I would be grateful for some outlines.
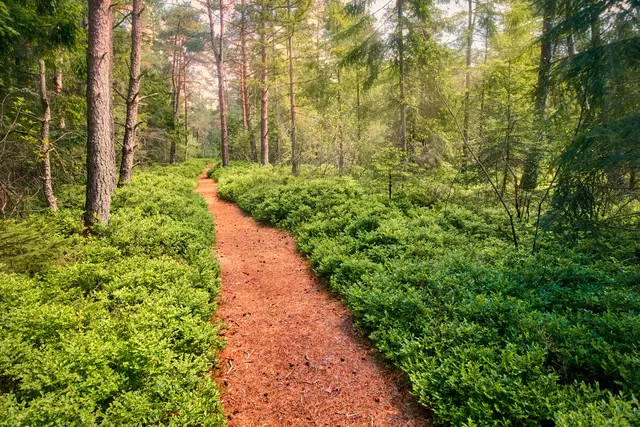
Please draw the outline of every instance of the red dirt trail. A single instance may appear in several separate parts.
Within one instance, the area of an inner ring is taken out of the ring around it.
[[[235,205],[218,199],[216,184],[202,173],[197,190],[206,200],[216,223],[217,251],[221,265],[223,287],[219,305],[219,314],[229,328],[222,332],[228,342],[219,356],[219,369],[215,376],[223,391],[223,403],[230,426],[429,426],[427,415],[400,384],[398,377],[380,364],[369,343],[358,335],[342,302],[331,296],[314,275],[303,258],[296,252],[293,238],[278,230],[260,225],[246,215]]]

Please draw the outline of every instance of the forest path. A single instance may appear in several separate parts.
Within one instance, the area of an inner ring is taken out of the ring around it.
[[[223,391],[223,402],[230,426],[429,426],[425,413],[399,384],[398,378],[377,362],[375,353],[367,342],[356,333],[345,305],[328,293],[296,250],[293,238],[277,229],[263,226],[244,214],[237,206],[218,199],[216,184],[203,173],[199,178],[197,190],[206,200],[216,225],[216,249],[220,259],[223,284],[218,313],[229,328],[222,332],[227,340],[226,346],[219,356],[219,370],[216,378]]]

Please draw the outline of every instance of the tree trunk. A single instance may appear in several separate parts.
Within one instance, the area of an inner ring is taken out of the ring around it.
[[[50,163],[50,153],[51,149],[50,145],[49,136],[51,113],[49,100],[47,94],[45,64],[42,58],[39,62],[40,70],[40,96],[43,109],[43,114],[41,128],[40,150],[43,162],[43,190],[45,198],[49,207],[53,212],[57,212],[57,201],[54,195],[52,184],[51,168]]]
[[[297,176],[298,170],[298,164],[296,140],[296,121],[295,98],[294,73],[294,61],[293,40],[294,26],[291,10],[291,0],[287,0],[287,9],[289,18],[291,21],[291,27],[288,39],[289,63],[290,102],[291,128],[290,134],[291,146],[291,160],[292,174]]]
[[[551,64],[553,53],[553,43],[548,34],[553,25],[555,10],[555,1],[546,1],[543,10],[543,19],[542,32],[543,36],[540,51],[540,58],[537,83],[535,93],[534,116],[534,127],[537,137],[533,147],[529,151],[525,159],[521,184],[522,189],[528,191],[534,190],[537,186],[539,171],[540,160],[542,151],[541,147],[544,143],[544,124],[546,113],[547,98],[548,94],[551,74]]]
[[[339,142],[338,151],[338,171],[340,176],[342,176],[344,172],[344,136],[342,116],[343,116],[342,106],[341,91],[341,78],[340,67],[337,71],[338,87],[337,99],[338,105],[338,144]]]
[[[247,51],[247,22],[246,11],[244,10],[245,0],[242,0],[243,11],[242,12],[241,39],[242,78],[243,108],[243,114],[246,114],[246,128],[249,132],[251,151],[253,161],[258,162],[258,152],[253,127],[251,101],[251,99],[247,83],[249,72],[249,65]]]
[[[407,154],[408,150],[406,136],[406,112],[404,62],[404,44],[403,23],[404,19],[403,14],[403,0],[397,0],[398,36],[398,60],[399,72],[400,94],[400,142],[404,153]]]
[[[463,132],[465,140],[469,142],[470,112],[470,101],[471,79],[471,74],[472,52],[475,21],[473,9],[473,0],[468,0],[468,23],[466,39],[466,60],[465,83],[464,106]],[[463,148],[464,155],[463,164],[466,164],[468,155],[467,150]]]
[[[178,135],[174,134],[178,132],[179,118],[180,94],[181,86],[180,81],[181,71],[182,45],[178,45],[178,39],[179,41],[178,33],[180,30],[180,24],[179,22],[174,41],[174,51],[172,65],[172,97],[173,95],[172,104],[173,111],[172,122],[172,129],[174,133],[171,137],[170,156],[169,161],[172,165],[176,162],[177,142]]]
[[[97,222],[107,224],[109,220],[111,194],[115,186],[115,157],[113,133],[112,99],[111,92],[112,70],[112,12],[109,2],[98,0],[89,0],[89,19],[87,61],[87,169],[86,202],[84,218],[85,226],[90,227]]]
[[[362,131],[361,114],[360,85],[360,71],[358,66],[356,66],[356,79],[355,83],[356,87],[356,127],[357,141],[360,142],[361,138]]]
[[[185,162],[188,158],[188,151],[189,147],[188,138],[189,134],[188,129],[188,102],[187,79],[187,62],[186,60],[183,69],[183,81],[184,103],[184,120],[185,142]]]
[[[264,167],[269,164],[268,130],[268,84],[267,80],[268,76],[267,37],[267,17],[266,4],[263,4],[262,14],[261,39],[261,63],[262,67],[261,72],[261,119],[260,123],[261,145],[261,163]]]
[[[222,165],[229,166],[229,161],[227,123],[227,118],[225,96],[225,78],[224,55],[224,37],[225,33],[224,18],[224,1],[220,0],[220,5],[219,9],[220,17],[220,38],[219,46],[216,46],[216,39],[213,12],[213,8],[210,0],[207,0],[207,7],[210,26],[210,35],[212,47],[216,59],[216,63],[218,84],[219,108],[221,132],[221,143]]]
[[[246,21],[245,0],[241,0],[241,52],[241,62],[240,66],[241,70],[240,80],[241,102],[243,122],[243,129],[245,132],[249,130],[248,125],[248,106],[247,97],[248,97],[246,85],[247,75],[247,66],[248,64],[246,46]]]
[[[141,63],[142,31],[141,15],[143,10],[143,0],[133,0],[132,22],[131,33],[131,46],[129,84],[127,99],[127,111],[125,125],[125,130],[119,179],[119,186],[127,185],[131,179],[134,160],[134,152],[136,145],[136,134],[138,110],[140,90],[140,71]]]

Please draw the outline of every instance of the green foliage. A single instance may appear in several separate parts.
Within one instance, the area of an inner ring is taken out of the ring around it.
[[[177,167],[155,167],[137,173],[129,187],[117,191],[114,197],[111,225],[84,239],[76,237],[79,214],[73,223],[39,238],[35,232],[37,225],[51,222],[46,215],[36,216],[23,223],[2,222],[3,235],[34,237],[28,248],[41,246],[40,250],[30,249],[8,265],[15,273],[0,273],[0,425],[14,426],[55,425],[147,425],[151,424],[215,426],[224,424],[218,391],[209,374],[221,343],[217,335],[218,325],[210,323],[219,291],[218,267],[210,253],[214,238],[213,225],[205,203],[194,191],[194,178],[202,169],[204,162],[195,162]],[[32,278],[18,271],[31,271],[28,259],[39,261],[47,254],[57,254],[65,251],[73,253],[73,260],[65,264],[50,265]],[[64,209],[57,214],[64,217]]]
[[[222,196],[234,201],[255,218],[293,231],[300,251],[310,257],[311,265],[336,293],[344,297],[359,323],[387,359],[407,374],[418,400],[434,410],[436,422],[454,425],[637,425],[638,406],[634,396],[640,392],[638,343],[640,339],[640,295],[636,285],[640,267],[636,258],[628,256],[632,249],[594,253],[588,240],[572,249],[545,240],[544,249],[535,255],[514,251],[509,244],[509,226],[501,212],[487,207],[470,209],[451,202],[445,211],[438,203],[428,207],[379,195],[367,195],[359,183],[350,178],[296,179],[278,169],[241,166],[214,170]]]

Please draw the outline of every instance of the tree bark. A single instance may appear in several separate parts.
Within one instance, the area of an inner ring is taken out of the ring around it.
[[[291,0],[287,0],[287,9],[291,27],[288,39],[289,63],[290,102],[291,130],[290,129],[291,151],[291,160],[292,174],[297,176],[298,170],[298,164],[296,140],[296,121],[295,98],[294,73],[294,56],[293,45],[294,23],[292,17],[291,4]]]
[[[343,113],[341,93],[341,76],[340,67],[337,71],[338,87],[337,99],[338,105],[338,144],[339,142],[338,151],[338,168],[339,176],[342,176],[344,172],[344,138],[343,123],[342,119]]]
[[[188,136],[189,132],[188,131],[188,102],[187,79],[187,61],[185,61],[183,69],[183,81],[184,103],[184,120],[185,142],[185,162],[188,158],[188,148],[189,150]]]
[[[529,151],[525,159],[521,184],[522,189],[529,191],[534,190],[537,186],[541,153],[541,146],[544,142],[544,122],[546,114],[547,99],[551,75],[551,64],[553,53],[553,44],[552,39],[547,36],[553,25],[555,13],[555,1],[551,0],[547,0],[544,5],[543,14],[542,32],[543,36],[540,49],[540,58],[537,83],[535,93],[534,118],[534,127],[537,137],[533,147]]]
[[[241,70],[240,79],[241,102],[243,121],[243,129],[245,132],[249,130],[248,125],[248,104],[247,99],[248,95],[246,86],[248,61],[247,57],[246,42],[246,28],[247,26],[246,21],[245,0],[241,0],[241,32],[240,36],[241,48],[241,62],[240,66]]]
[[[210,35],[212,47],[216,61],[218,85],[219,106],[221,133],[221,144],[222,166],[229,166],[229,157],[227,125],[227,117],[225,97],[225,79],[224,54],[224,37],[225,33],[224,10],[224,1],[220,0],[219,10],[220,16],[220,27],[219,46],[216,45],[215,25],[211,0],[207,0],[207,8],[210,25]]]
[[[473,0],[468,0],[468,23],[466,39],[466,60],[465,83],[464,107],[463,131],[465,140],[469,141],[470,113],[470,101],[471,79],[471,74],[472,52],[475,21],[473,9]],[[466,149],[463,149],[464,155],[463,163],[466,164],[468,155]]]
[[[398,60],[399,72],[400,94],[400,142],[404,153],[407,154],[408,150],[406,136],[406,111],[405,88],[404,51],[404,44],[403,23],[404,19],[403,12],[403,4],[404,0],[397,0],[398,36]]]
[[[136,134],[140,88],[141,49],[142,47],[142,30],[141,15],[144,7],[143,0],[133,0],[131,36],[131,46],[129,84],[127,98],[127,111],[125,125],[125,131],[122,152],[119,180],[119,186],[127,185],[131,179],[134,160],[134,151],[136,147]]]
[[[181,26],[179,22],[178,25],[174,41],[174,51],[172,63],[172,97],[173,95],[172,104],[173,111],[172,122],[172,127],[174,132],[178,132],[179,118],[180,93],[181,87],[180,81],[181,71],[182,45],[178,45],[179,36],[178,35]],[[176,139],[179,137],[175,134],[171,136],[171,141],[169,161],[173,165],[176,161],[177,144]]]
[[[57,212],[57,201],[53,193],[50,159],[50,153],[51,149],[50,145],[49,136],[51,114],[50,103],[47,95],[46,82],[46,73],[44,59],[39,59],[40,73],[40,96],[43,109],[43,114],[41,128],[40,151],[42,156],[43,166],[43,192],[48,205],[53,212]]]
[[[115,186],[115,157],[113,133],[112,99],[111,92],[112,70],[112,13],[109,2],[98,0],[89,0],[89,19],[87,61],[87,169],[86,202],[84,221],[86,227],[90,227],[99,222],[107,225],[109,219],[111,194]]]
[[[260,123],[261,145],[261,163],[264,167],[269,164],[268,130],[268,84],[267,80],[268,76],[267,35],[267,17],[266,4],[263,3],[262,12],[261,39],[261,63],[262,67],[261,72],[261,119]]]

